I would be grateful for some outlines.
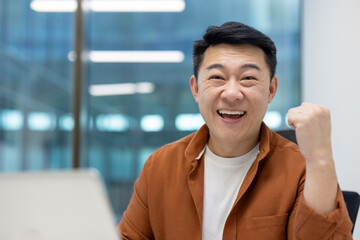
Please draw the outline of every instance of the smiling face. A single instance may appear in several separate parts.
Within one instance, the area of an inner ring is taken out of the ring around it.
[[[190,80],[190,84],[193,95],[199,106],[200,111],[210,131],[210,137],[208,143],[209,148],[216,154],[223,157],[233,157],[242,155],[248,152],[256,145],[258,141],[261,123],[266,112],[268,104],[271,102],[275,95],[277,87],[277,79],[275,76],[270,82],[270,73],[265,60],[265,55],[262,49],[255,46],[242,44],[238,45],[220,44],[219,45],[211,46],[206,50],[199,70],[198,79],[192,76]]]

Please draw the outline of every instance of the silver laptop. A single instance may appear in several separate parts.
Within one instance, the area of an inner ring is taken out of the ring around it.
[[[5,174],[0,174],[0,239],[9,240],[116,240],[120,239],[116,231],[115,220],[99,173],[95,170],[72,170],[67,171],[28,172]]]

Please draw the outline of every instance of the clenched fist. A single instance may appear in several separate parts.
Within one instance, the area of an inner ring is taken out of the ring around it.
[[[297,141],[301,152],[305,158],[307,162],[312,161],[318,161],[326,159],[332,159],[331,136],[331,127],[330,112],[328,108],[311,103],[302,103],[301,106],[294,108],[290,109],[288,113],[288,125],[295,130]]]

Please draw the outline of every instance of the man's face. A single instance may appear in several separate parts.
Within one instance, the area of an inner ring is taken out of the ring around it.
[[[262,120],[266,112],[268,103],[270,103],[275,95],[277,87],[277,80],[275,76],[270,82],[270,73],[265,61],[265,55],[262,49],[255,46],[242,44],[240,45],[221,44],[209,47],[205,52],[202,63],[200,67],[197,82],[194,76],[191,77],[190,82],[192,92],[195,99],[199,106],[200,111],[210,131],[210,136],[208,144],[210,148],[215,154],[225,157],[231,157],[243,155],[252,149],[257,143]]]

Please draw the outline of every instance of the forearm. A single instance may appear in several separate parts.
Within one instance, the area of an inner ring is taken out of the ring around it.
[[[306,177],[304,189],[303,193],[305,202],[320,214],[327,215],[336,209],[336,198],[338,189],[337,184],[337,178],[335,169],[335,165],[332,157],[325,159],[317,159],[317,161],[307,161],[306,168]]]

